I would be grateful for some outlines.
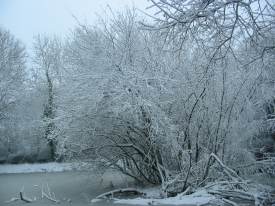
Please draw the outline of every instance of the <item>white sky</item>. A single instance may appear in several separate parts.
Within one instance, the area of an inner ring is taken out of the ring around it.
[[[85,21],[91,24],[96,23],[97,18],[96,14],[102,14],[104,9],[108,4],[114,11],[121,10],[127,6],[131,7],[134,6],[143,10],[151,4],[146,0],[0,0],[0,26],[7,29],[14,35],[26,44],[28,50],[30,49],[33,41],[33,36],[39,33],[46,34],[54,34],[60,36],[65,36],[76,23],[72,15],[76,16],[81,21]]]

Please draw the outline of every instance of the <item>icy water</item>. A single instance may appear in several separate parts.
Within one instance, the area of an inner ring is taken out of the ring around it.
[[[38,173],[16,174],[0,174],[0,205],[2,206],[29,205],[21,200],[9,203],[5,202],[13,197],[18,197],[20,191],[24,186],[24,192],[27,198],[38,199],[30,205],[43,206],[55,205],[66,206],[70,205],[74,206],[86,206],[91,204],[91,199],[104,192],[114,189],[114,187],[124,187],[131,186],[132,182],[121,175],[113,173],[107,173],[102,177],[99,175],[92,175],[86,172],[56,172],[52,173]],[[55,193],[57,199],[62,201],[58,204],[54,203],[46,199],[41,199],[41,186],[43,183],[45,192],[47,183],[51,191]],[[91,205],[96,206],[111,205],[122,206],[118,204],[113,204],[110,202],[98,202]]]
[[[70,172],[56,172],[46,173],[4,174],[0,174],[0,206],[26,206],[30,205],[41,206],[54,206],[52,205],[62,206],[130,206],[126,204],[115,204],[111,202],[101,201],[102,202],[91,203],[91,200],[101,193],[109,191],[116,188],[130,187],[134,186],[134,182],[119,174],[112,172],[105,173],[103,176],[93,174],[86,172],[78,172],[72,171]],[[46,189],[46,184],[48,184],[51,191],[55,193],[56,199],[60,200],[61,202],[57,204],[45,198],[41,199],[41,185],[44,184],[44,192]],[[8,203],[5,202],[14,197],[19,197],[19,193],[23,186],[24,188],[25,197],[37,200],[29,204],[20,200]]]

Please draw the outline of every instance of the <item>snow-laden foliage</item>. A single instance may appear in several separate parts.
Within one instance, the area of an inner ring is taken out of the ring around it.
[[[12,122],[28,121],[30,124],[20,124],[25,138],[30,131],[35,131],[30,139],[44,138],[50,146],[51,159],[76,158],[95,162],[99,168],[115,168],[140,182],[160,185],[165,194],[173,196],[183,192],[185,194],[218,179],[221,182],[230,181],[237,190],[244,182],[241,176],[259,173],[274,175],[274,146],[275,68],[274,9],[269,1],[241,1],[157,0],[151,0],[152,6],[158,12],[148,21],[133,9],[118,13],[111,12],[111,17],[99,19],[97,27],[79,23],[64,44],[56,38],[51,38],[39,36],[35,39],[33,60],[37,83],[26,87],[21,97],[24,101],[14,108],[20,118]],[[0,79],[1,88],[10,93],[0,93],[0,119],[4,114],[1,109],[6,104],[15,100],[18,85],[23,82],[20,78],[10,87],[8,77],[23,67],[23,58],[12,68],[5,66],[14,65],[6,58],[1,58],[1,75],[7,75]],[[1,52],[2,57],[16,51],[16,43],[6,47],[12,48],[9,53]],[[25,105],[34,105],[33,113],[28,115],[30,107]],[[40,140],[32,145],[40,145]],[[9,33],[2,32],[4,37]],[[11,123],[6,124],[12,129]]]
[[[266,141],[274,131],[273,125],[274,119],[274,39],[272,30],[265,30],[266,34],[257,40],[257,44],[262,46],[268,41],[271,46],[265,47],[264,52],[259,47],[249,43],[253,39],[245,33],[238,38],[240,28],[235,27],[238,34],[234,34],[220,46],[215,43],[221,41],[222,34],[211,36],[211,41],[207,41],[199,30],[205,27],[190,22],[190,30],[180,21],[174,24],[165,19],[157,19],[158,23],[153,29],[138,17],[135,11],[128,10],[124,13],[114,14],[109,21],[100,20],[101,24],[96,27],[80,24],[73,32],[64,49],[64,77],[59,89],[59,103],[57,125],[60,138],[59,150],[61,155],[94,160],[104,167],[113,167],[134,178],[138,181],[162,185],[163,190],[172,195],[183,191],[190,187],[197,187],[217,178],[227,179],[210,154],[215,154],[226,164],[241,174],[249,174],[257,172],[266,164],[269,169],[271,161],[266,161],[274,151],[266,149]],[[152,3],[167,15],[161,3]],[[180,37],[184,32],[190,32],[184,39]],[[170,26],[175,28],[176,33],[170,33]],[[169,33],[164,33],[165,29],[169,29]],[[230,4],[233,8],[237,2]],[[160,1],[169,5],[168,1]],[[257,152],[262,156],[258,159]],[[217,31],[215,26],[211,30]],[[200,38],[198,43],[196,38]]]

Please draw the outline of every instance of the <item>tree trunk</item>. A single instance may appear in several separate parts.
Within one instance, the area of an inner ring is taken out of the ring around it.
[[[47,123],[45,133],[45,138],[47,141],[50,148],[50,156],[52,161],[54,161],[56,156],[56,141],[51,136],[53,132],[55,126],[53,122],[54,116],[54,103],[53,98],[54,100],[53,93],[53,84],[49,74],[49,72],[50,71],[46,70],[46,75],[48,86],[48,101],[46,106],[45,107],[44,112],[44,116],[46,119]]]

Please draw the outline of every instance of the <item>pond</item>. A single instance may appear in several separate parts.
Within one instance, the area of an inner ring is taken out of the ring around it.
[[[44,184],[44,190],[47,190],[47,183],[51,191],[55,193],[57,199],[62,201],[58,205],[62,206],[65,205],[79,205],[77,206],[91,205],[91,199],[104,192],[114,189],[114,187],[127,187],[133,185],[133,181],[131,181],[124,176],[116,173],[110,172],[107,173],[102,176],[93,174],[86,172],[72,172],[35,173],[17,174],[0,174],[0,205],[26,205],[26,203],[20,200],[8,203],[4,203],[14,197],[18,197],[20,191],[24,186],[24,192],[27,198],[36,199],[35,205],[40,206],[47,206],[56,204],[44,198],[41,200],[41,188]],[[93,204],[94,206],[111,205],[119,206],[119,204],[114,204],[110,202],[98,202]]]
[[[116,188],[134,187],[134,181],[118,173],[110,171],[105,173],[104,175],[94,174],[91,172],[69,171],[65,172],[24,173],[10,174],[0,174],[0,206],[14,206],[29,205],[20,200],[8,203],[5,202],[14,197],[19,197],[20,190],[24,187],[24,192],[27,198],[36,199],[36,201],[30,205],[41,206],[57,205],[64,206],[85,206],[89,205],[98,206],[127,206],[127,204],[115,204],[109,200],[109,202],[103,201],[92,203],[90,201],[98,195]],[[56,199],[62,201],[58,204],[57,204],[45,198],[41,199],[41,187],[44,186],[44,191],[47,190],[47,183],[51,191],[55,193]],[[243,202],[241,205],[250,205]]]

